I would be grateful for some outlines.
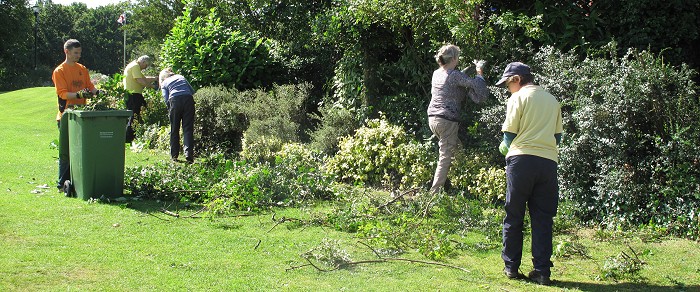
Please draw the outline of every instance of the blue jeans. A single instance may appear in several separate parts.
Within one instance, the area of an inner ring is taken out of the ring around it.
[[[558,192],[557,163],[552,160],[540,157],[528,155],[519,155],[506,158],[507,190],[505,208],[506,214],[503,225],[503,244],[502,257],[506,268],[512,271],[517,271],[521,263],[523,242],[523,225],[526,207],[528,207],[531,221],[533,266],[535,270],[546,276],[550,276],[550,269],[553,265],[550,259],[552,254],[553,218],[556,214],[558,206]]]

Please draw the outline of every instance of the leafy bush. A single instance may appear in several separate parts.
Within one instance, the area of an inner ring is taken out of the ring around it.
[[[198,90],[194,95],[195,103],[195,136],[198,142],[198,149],[208,152],[217,152],[220,150],[226,152],[231,152],[241,150],[241,140],[243,133],[248,126],[248,122],[246,118],[238,95],[238,91],[234,89],[228,89],[222,86],[216,86],[214,87],[205,87]]]
[[[298,85],[275,85],[272,90],[268,91],[258,89],[241,92],[239,98],[243,103],[243,109],[246,117],[250,124],[245,133],[246,140],[250,142],[272,136],[284,142],[299,142],[299,125],[306,119],[306,112],[303,106],[305,101],[308,97],[310,88],[310,84],[303,83]]]
[[[153,125],[160,126],[170,126],[168,108],[160,91],[149,88],[145,88],[143,94],[145,103],[141,112],[142,124],[145,126]],[[140,133],[142,127],[137,127],[137,137]]]
[[[125,189],[129,190],[132,195],[155,199],[160,199],[179,198],[195,202],[202,202],[203,195],[207,193],[211,186],[223,179],[228,172],[234,165],[230,160],[226,160],[222,155],[214,155],[207,157],[203,157],[203,163],[189,164],[181,164],[168,162],[145,166],[129,167],[125,169]]]
[[[222,24],[215,10],[211,11],[208,16],[192,18],[193,12],[191,5],[187,5],[183,15],[177,18],[173,27],[164,42],[161,55],[163,67],[169,67],[187,77],[193,87],[197,88],[205,86],[220,85],[240,89],[248,89],[270,84],[268,78],[270,71],[277,67],[271,64],[269,50],[265,41],[243,32],[231,30]]]
[[[169,150],[170,148],[169,140],[170,134],[170,126],[145,125],[138,129],[143,132],[137,139],[135,143],[132,143],[132,149],[150,149]]]
[[[308,97],[309,84],[303,84],[298,85],[276,85],[269,91],[258,89],[240,91],[219,86],[201,88],[195,95],[196,108],[195,129],[195,135],[205,152],[215,152],[222,151],[228,153],[239,151],[243,148],[242,139],[245,132],[245,142],[249,151],[263,151],[253,147],[269,147],[262,144],[277,139],[282,143],[299,141],[299,124],[305,119],[304,100]],[[272,149],[272,153],[280,149]]]
[[[209,199],[213,200],[215,212],[224,213],[236,210],[244,210],[259,211],[274,206],[298,205],[302,203],[309,203],[315,200],[333,198],[335,194],[334,190],[333,179],[319,169],[321,158],[306,147],[299,144],[283,144],[277,152],[267,153],[251,158],[253,163],[240,162],[226,174],[225,178],[215,185],[209,193]]]
[[[685,66],[674,67],[664,63],[662,59],[647,52],[631,50],[622,58],[615,58],[615,44],[579,63],[573,54],[565,54],[549,48],[541,49],[532,65],[541,85],[560,98],[563,107],[565,128],[563,145],[560,154],[561,191],[563,198],[576,202],[579,216],[583,219],[612,224],[635,225],[652,223],[658,226],[666,226],[675,234],[694,238],[698,237],[699,227],[697,210],[700,206],[700,161],[700,150],[695,145],[700,135],[700,105],[696,96],[698,86],[692,81],[696,73]]]
[[[482,202],[486,204],[493,204],[499,201],[504,201],[506,192],[506,176],[505,169],[501,168],[481,168],[477,174],[472,184],[467,187],[470,193],[478,198]]]
[[[343,138],[340,143],[340,150],[334,157],[330,158],[326,166],[326,170],[340,179],[347,182],[374,185],[383,185],[395,187],[413,187],[424,184],[432,177],[434,166],[434,161],[430,146],[413,141],[401,127],[391,125],[384,119],[367,120],[367,125],[357,130],[354,136]]]
[[[640,259],[634,250],[630,248],[634,257],[630,256],[623,251],[615,257],[610,257],[606,258],[603,268],[601,270],[600,278],[606,280],[611,280],[618,281],[627,279],[629,280],[636,281],[640,279],[640,273],[646,263]],[[646,250],[644,254],[649,253]]]
[[[242,150],[240,153],[240,158],[253,163],[273,163],[275,160],[276,153],[281,150],[284,144],[282,140],[273,136],[267,136],[257,137],[257,139],[246,139],[245,134],[244,134]]]
[[[241,164],[229,171],[223,179],[212,187],[208,195],[212,203],[212,210],[216,213],[223,214],[237,210],[258,211],[265,210],[273,206],[290,206],[319,199],[327,199],[333,196],[332,185],[332,179],[320,172],[313,169],[291,169],[285,165],[258,164],[254,165]]]
[[[331,239],[324,238],[321,243],[317,246],[300,255],[308,260],[312,259],[330,268],[336,269],[348,264],[351,260],[350,256],[346,250],[340,248],[340,241]]]
[[[319,125],[314,131],[310,133],[311,140],[310,147],[326,154],[333,154],[339,150],[338,145],[341,138],[351,135],[359,127],[361,123],[357,121],[356,116],[351,110],[336,104],[324,104],[319,109],[319,114],[312,114],[311,117],[319,121]]]

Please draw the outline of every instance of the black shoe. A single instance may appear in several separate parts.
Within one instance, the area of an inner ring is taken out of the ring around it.
[[[193,164],[194,162],[194,158],[192,157],[188,157],[187,156],[186,161],[188,164]]]
[[[540,272],[536,270],[532,270],[528,275],[528,278],[533,281],[541,285],[543,285],[547,286],[551,285],[551,281],[549,276],[545,276],[540,273]]]
[[[65,196],[68,197],[72,197],[72,185],[70,180],[66,180],[63,185],[63,191]]]
[[[504,273],[508,279],[515,280],[520,279],[524,279],[525,277],[523,274],[519,273],[520,272],[516,270],[514,271],[510,269],[506,268],[503,269]]]
[[[178,163],[179,162],[177,157],[172,157],[171,160],[173,162]]]

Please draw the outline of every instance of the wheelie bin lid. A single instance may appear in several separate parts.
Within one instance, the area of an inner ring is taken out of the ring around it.
[[[81,118],[86,117],[129,117],[133,114],[131,110],[104,110],[92,111],[78,110],[68,109],[66,111],[76,115],[76,116]]]

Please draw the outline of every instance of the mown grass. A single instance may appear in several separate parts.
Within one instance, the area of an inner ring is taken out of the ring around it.
[[[583,228],[570,234],[558,234],[554,242],[575,240],[587,247],[589,257],[555,258],[554,278],[555,286],[545,288],[526,281],[509,281],[503,276],[499,249],[465,249],[446,263],[465,268],[468,272],[450,268],[416,263],[393,262],[359,265],[331,272],[320,272],[310,267],[287,270],[306,263],[299,255],[319,244],[325,238],[337,239],[353,260],[377,259],[370,250],[359,244],[352,234],[337,232],[329,228],[298,226],[286,223],[275,226],[271,212],[262,215],[220,218],[177,218],[160,213],[161,207],[172,206],[171,202],[135,201],[107,204],[65,198],[53,186],[57,169],[57,150],[50,145],[58,136],[55,122],[56,102],[52,87],[28,89],[0,94],[0,234],[0,291],[70,290],[129,291],[170,290],[215,291],[270,290],[475,291],[538,291],[542,290],[607,291],[700,291],[700,248],[697,242],[679,239],[667,239],[646,243],[633,233],[604,239],[594,230]],[[617,282],[596,280],[606,259],[631,248],[640,253],[646,251],[640,258],[646,262],[638,280]],[[126,167],[168,160],[168,154],[148,151],[135,153],[127,149]],[[314,209],[278,209],[276,217],[307,218]],[[531,267],[527,241],[522,271],[527,273]],[[474,233],[461,240],[478,242],[482,235]],[[412,252],[402,257],[425,260],[419,253]],[[180,214],[192,214],[197,209],[181,207]]]

